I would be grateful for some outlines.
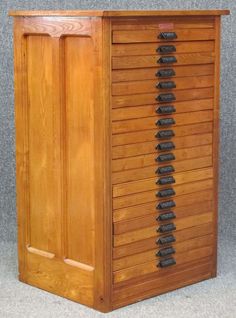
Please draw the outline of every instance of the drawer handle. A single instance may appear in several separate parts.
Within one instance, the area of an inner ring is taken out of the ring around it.
[[[176,242],[176,240],[174,236],[172,235],[167,235],[169,236],[160,237],[156,242],[156,244],[162,245],[166,244],[170,244],[171,243]]]
[[[170,114],[176,112],[176,111],[175,107],[171,105],[166,105],[168,106],[160,106],[156,109],[156,113],[161,114]]]
[[[173,247],[167,247],[169,248],[164,248],[160,250],[156,253],[156,256],[161,257],[167,256],[170,255],[175,254],[176,251],[175,250]]]
[[[176,194],[174,190],[175,189],[169,188],[168,189],[164,189],[157,192],[156,195],[158,197],[163,198],[173,196]]]
[[[176,123],[174,119],[172,118],[163,118],[159,119],[156,123],[156,125],[161,126],[167,126],[174,125]]]
[[[163,154],[159,155],[156,159],[156,161],[161,162],[163,162],[175,160],[175,157],[173,153],[169,153],[167,154]]]
[[[158,37],[160,39],[170,40],[177,39],[177,34],[174,32],[161,32]]]
[[[171,184],[175,183],[175,180],[173,176],[166,176],[168,177],[163,177],[159,179],[158,179],[156,183],[160,185],[164,185]]]
[[[157,230],[157,232],[163,233],[176,230],[176,227],[174,223],[167,223],[169,224],[164,224],[160,226]]]
[[[171,81],[166,81],[168,82],[159,82],[156,86],[157,88],[162,89],[171,89],[176,88],[176,86],[175,82]]]
[[[175,95],[172,93],[168,93],[166,94],[159,94],[156,98],[157,101],[162,102],[168,102],[176,100]]]
[[[160,57],[157,61],[157,63],[164,64],[170,64],[177,63],[177,60],[175,56],[162,56],[164,57]]]
[[[156,138],[161,139],[167,139],[175,136],[175,134],[173,130],[161,130],[156,133]]]
[[[159,167],[156,171],[156,173],[160,175],[165,174],[167,174],[175,172],[175,170],[173,166],[172,165],[168,165],[168,166]]]
[[[167,258],[169,259],[165,259],[160,261],[157,266],[161,267],[162,268],[163,268],[177,264],[176,263],[176,262],[174,258]]]
[[[171,142],[165,142],[159,143],[156,147],[157,150],[163,151],[175,149],[175,147],[174,143],[170,141]]]
[[[169,200],[169,201],[160,202],[157,206],[156,208],[159,210],[167,209],[172,208],[176,206],[175,202],[173,200]]]
[[[157,52],[162,53],[169,53],[176,52],[176,47],[173,45],[163,45],[159,46],[156,50]]]
[[[156,219],[158,221],[163,221],[170,220],[176,218],[176,216],[174,212],[170,211],[169,212],[160,214]]]
[[[175,76],[176,74],[174,70],[172,69],[162,69],[158,71],[157,70],[156,76],[159,77],[168,77]]]

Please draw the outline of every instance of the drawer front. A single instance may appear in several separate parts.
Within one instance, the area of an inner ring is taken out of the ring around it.
[[[171,275],[201,263],[210,262],[214,251],[215,233],[214,227],[215,223],[213,148],[215,93],[215,33],[214,24],[211,19],[207,20],[177,18],[170,21],[166,18],[158,22],[153,19],[131,20],[114,20],[112,27],[112,81],[111,85],[112,147],[113,242],[113,278],[114,288],[123,289],[146,280]]]

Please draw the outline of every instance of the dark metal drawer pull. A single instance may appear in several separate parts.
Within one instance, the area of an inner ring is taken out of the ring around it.
[[[157,256],[162,257],[170,255],[175,253],[175,249],[172,247],[167,247],[169,248],[164,248],[160,250],[156,253]]]
[[[176,230],[176,225],[175,227],[174,223],[167,223],[169,224],[164,224],[160,226],[157,230],[157,232],[159,232],[163,233]]]
[[[165,244],[169,244],[175,242],[176,242],[176,240],[174,236],[172,235],[167,235],[169,236],[160,237],[156,242],[156,244],[164,245]]]
[[[165,174],[171,173],[175,171],[174,167],[171,165],[167,166],[159,167],[156,172],[156,173],[160,175]]]
[[[163,154],[159,155],[156,159],[156,161],[161,162],[163,162],[175,160],[175,158],[174,154],[170,153],[166,154]]]
[[[172,208],[176,206],[175,202],[173,200],[169,200],[169,201],[160,202],[157,206],[156,208],[159,210],[167,209]]]
[[[176,110],[174,106],[170,105],[166,106],[161,106],[156,109],[156,113],[161,114],[170,114],[176,112]]]
[[[170,40],[177,39],[177,34],[174,32],[161,32],[158,37],[160,39]]]
[[[175,183],[175,180],[173,176],[166,176],[168,177],[163,177],[159,179],[158,179],[156,183],[160,185],[172,184]]]
[[[172,118],[163,118],[159,119],[156,123],[156,125],[161,126],[167,126],[174,125],[176,123],[174,119]]]
[[[171,150],[175,148],[175,147],[174,143],[170,141],[171,142],[165,142],[159,143],[156,147],[157,150],[165,151],[166,150]]]
[[[162,89],[171,89],[176,88],[176,86],[175,82],[171,81],[168,81],[164,82],[159,82],[156,86],[157,88]]]
[[[176,74],[174,70],[172,69],[161,69],[157,71],[156,76],[159,77],[168,77],[175,76]]]
[[[156,138],[161,139],[165,139],[170,138],[175,136],[175,134],[173,130],[161,130],[160,132],[159,130],[156,134]]]
[[[174,265],[176,264],[176,262],[174,258],[169,258],[167,259],[161,260],[158,264],[158,266],[162,268]]]
[[[157,192],[156,195],[156,196],[161,198],[168,197],[175,195],[175,193],[174,189],[170,188],[166,189],[164,189]]]
[[[176,100],[175,95],[172,93],[168,93],[166,94],[159,94],[156,98],[157,101],[164,102],[168,102]]]
[[[160,57],[158,61],[157,62],[157,63],[164,64],[170,64],[177,63],[177,60],[175,56],[164,56]]]
[[[159,46],[156,50],[157,52],[162,53],[169,53],[176,52],[176,47],[173,45],[163,45]]]
[[[176,218],[176,216],[174,212],[170,211],[169,212],[160,214],[156,219],[158,221],[163,221],[170,220]]]

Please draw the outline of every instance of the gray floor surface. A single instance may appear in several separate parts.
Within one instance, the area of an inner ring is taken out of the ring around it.
[[[19,282],[17,279],[16,246],[14,243],[0,243],[0,318],[37,317],[43,318],[78,317],[101,317],[138,318],[144,317],[179,318],[236,318],[236,257],[235,238],[229,238],[219,238],[218,277],[157,297],[152,298],[126,307],[107,314],[102,314],[90,309],[86,307]]]

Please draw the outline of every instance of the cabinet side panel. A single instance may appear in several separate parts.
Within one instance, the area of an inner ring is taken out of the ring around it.
[[[70,259],[90,265],[94,265],[94,170],[93,152],[94,142],[94,131],[93,133],[94,117],[93,113],[94,101],[93,97],[94,91],[94,64],[93,43],[91,37],[83,37],[75,36],[73,37],[65,37],[63,41],[64,45],[65,101],[65,175],[67,193],[66,198],[66,217],[67,219],[65,223],[67,236],[65,244],[66,257]]]

